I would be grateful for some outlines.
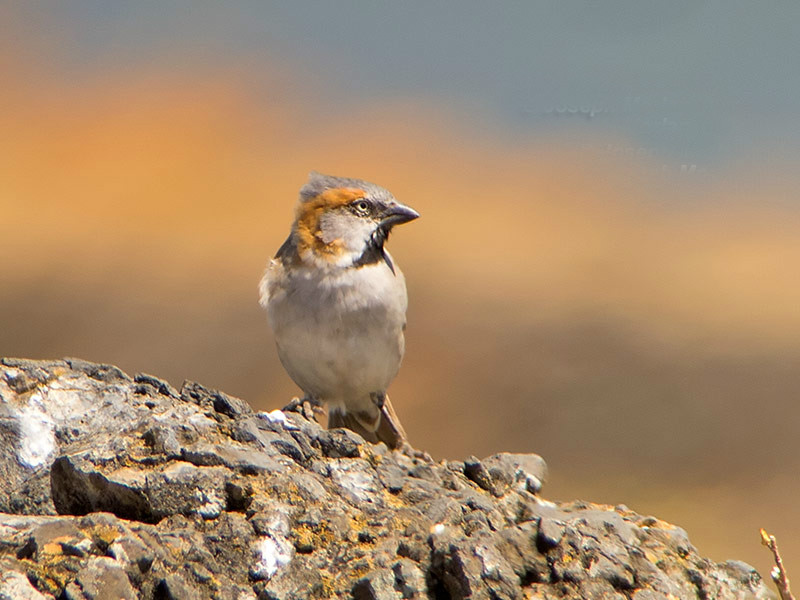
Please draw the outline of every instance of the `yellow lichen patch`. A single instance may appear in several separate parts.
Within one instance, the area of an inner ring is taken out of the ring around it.
[[[387,489],[383,489],[383,498],[389,507],[396,509],[402,508],[406,508],[408,504],[402,500],[397,495],[393,494],[389,491]]]
[[[351,531],[357,534],[362,531],[369,527],[368,523],[367,518],[363,513],[358,513],[349,516],[350,526]]]
[[[43,556],[36,562],[24,558],[23,562],[30,563],[28,570],[29,576],[39,591],[57,596],[75,577],[81,565],[77,558],[60,554],[51,555]]]
[[[319,590],[319,597],[324,598],[331,598],[334,594],[335,588],[334,583],[334,579],[327,570],[323,570],[320,572],[321,584]]]
[[[274,473],[270,473],[263,478],[252,478],[251,481],[253,486],[254,494],[262,493],[269,498],[288,504],[295,506],[304,506],[303,500],[299,493],[297,486],[293,483],[289,481],[285,481],[282,477],[277,477]]]
[[[326,524],[322,523],[319,527],[319,531],[315,533],[322,544],[320,545],[323,547],[335,541],[337,537],[332,529]]]
[[[42,546],[40,551],[45,554],[50,555],[58,555],[63,554],[63,550],[61,544],[55,541],[50,542],[46,543]]]
[[[211,590],[218,591],[220,588],[220,582],[218,578],[214,575],[212,574],[210,579],[206,582],[206,584]]]
[[[377,468],[381,463],[383,461],[383,457],[375,453],[371,449],[364,447],[360,447],[361,455],[373,468]]]
[[[356,579],[363,577],[373,569],[373,564],[371,559],[369,556],[365,556],[362,560],[359,560],[352,563],[353,566],[348,575],[354,579]]]
[[[311,552],[318,548],[314,533],[310,527],[306,525],[298,525],[293,531],[295,547],[298,552]]]
[[[663,554],[654,552],[650,549],[646,547],[642,547],[641,549],[644,556],[647,561],[652,564],[656,564],[657,561],[663,558]]]
[[[304,590],[298,590],[300,597],[309,598],[335,598],[350,597],[349,588],[342,584],[342,576],[335,577],[326,569],[319,570],[319,581],[308,584]]]
[[[330,544],[336,541],[336,537],[334,533],[326,523],[321,523],[313,527],[306,524],[297,525],[293,530],[293,534],[296,548],[299,552],[308,552],[325,548]]]
[[[292,483],[285,484],[285,489],[283,489],[279,486],[273,486],[270,490],[270,495],[273,497],[293,506],[303,507],[306,503],[296,484]]]
[[[115,528],[105,525],[97,525],[88,532],[93,540],[99,545],[108,547],[110,545],[120,536],[120,532]]]
[[[51,372],[55,378],[59,378],[64,375],[70,372],[70,369],[66,367],[60,366],[57,366],[53,367]]]
[[[394,531],[405,531],[413,522],[411,518],[406,517],[402,518],[398,517],[393,517],[390,521],[390,529]]]
[[[560,561],[564,566],[579,559],[579,555],[573,550],[569,550],[561,556]]]

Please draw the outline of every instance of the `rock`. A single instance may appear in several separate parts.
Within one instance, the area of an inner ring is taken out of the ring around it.
[[[36,361],[0,358],[0,554],[0,599],[176,598],[217,598],[223,600],[334,598],[563,598],[659,600],[669,598],[768,598],[769,593],[753,568],[735,561],[717,564],[698,555],[681,528],[624,508],[578,502],[551,503],[540,496],[547,472],[543,459],[535,455],[501,453],[482,459],[435,463],[423,453],[390,451],[346,430],[327,431],[296,412],[254,413],[244,401],[189,381],[179,391],[153,375],[137,374],[133,379],[115,367],[78,360]]]
[[[408,599],[412,599],[421,598],[426,596],[426,586],[424,574],[420,569],[412,560],[406,559],[401,559],[392,565],[392,571],[395,578],[395,588],[400,594],[401,598]]]
[[[3,573],[0,577],[0,600],[39,600],[52,599],[53,595],[40,593],[30,582],[26,576],[22,573],[4,569]]]
[[[536,495],[541,489],[546,479],[547,473],[547,468],[543,459],[537,455],[527,454],[498,453],[485,459],[481,462],[489,474],[496,489],[502,493],[512,486],[518,491],[527,491]]]
[[[135,600],[137,595],[122,567],[114,560],[108,557],[101,557],[95,556],[88,559],[86,563],[80,570],[74,580],[67,584],[67,597],[76,600],[91,600],[97,598],[111,598],[123,600]]]
[[[558,545],[564,536],[566,526],[564,522],[552,518],[548,516],[542,516],[539,521],[539,525],[536,540],[539,550],[544,552]]]
[[[475,457],[469,457],[464,464],[464,473],[468,479],[475,483],[484,490],[489,491],[494,491],[494,483],[491,475],[483,464]]]
[[[395,575],[390,569],[380,569],[371,572],[361,579],[356,582],[352,590],[352,597],[356,600],[399,600],[403,597],[399,590],[395,589]]]

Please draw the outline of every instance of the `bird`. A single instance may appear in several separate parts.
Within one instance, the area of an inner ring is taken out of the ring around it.
[[[406,314],[408,303],[405,276],[384,246],[394,227],[417,219],[421,215],[413,209],[397,201],[387,189],[360,179],[339,177],[312,172],[300,190],[290,234],[268,265],[259,286],[260,303],[266,310],[281,363],[291,378],[304,392],[304,397],[290,404],[289,409],[308,403],[317,410],[325,403],[328,407],[328,428],[346,427],[373,443],[383,442],[391,449],[403,448],[408,439],[385,390],[398,373],[405,349]]]

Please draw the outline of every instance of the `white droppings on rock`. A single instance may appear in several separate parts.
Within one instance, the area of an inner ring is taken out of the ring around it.
[[[254,545],[254,554],[257,562],[251,567],[250,572],[251,577],[256,580],[269,580],[282,568],[289,564],[292,558],[293,547],[288,542],[285,538],[278,537],[264,536]]]
[[[20,438],[17,454],[20,464],[31,469],[35,469],[46,463],[56,450],[56,442],[53,419],[42,409],[42,398],[37,394],[32,394],[28,402],[17,414]]]
[[[441,535],[445,530],[445,525],[441,523],[440,523],[433,525],[430,530],[431,534],[437,535]]]
[[[258,412],[256,416],[272,424],[276,424],[288,431],[296,431],[300,429],[297,425],[292,422],[292,421],[283,410],[278,409],[268,412]]]
[[[270,412],[263,413],[264,417],[271,422],[280,424],[284,426],[288,423],[287,417],[283,411],[277,409]]]
[[[253,579],[260,580],[269,580],[276,574],[279,569],[289,564],[293,556],[294,546],[286,539],[290,532],[290,525],[287,513],[282,510],[275,510],[269,517],[266,527],[266,535],[262,537],[254,544],[253,552],[257,562],[250,568],[250,574]]]

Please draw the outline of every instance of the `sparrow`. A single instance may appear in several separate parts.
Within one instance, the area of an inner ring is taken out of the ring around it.
[[[330,176],[312,172],[307,182],[301,189],[290,234],[268,265],[259,287],[261,304],[266,310],[282,365],[306,396],[298,403],[309,402],[315,407],[328,404],[328,428],[347,427],[373,443],[384,442],[390,448],[401,448],[406,442],[406,435],[385,391],[398,372],[405,350],[404,331],[406,327],[407,293],[404,275],[384,246],[393,227],[419,218],[417,211],[398,202],[388,190],[364,180]]]

